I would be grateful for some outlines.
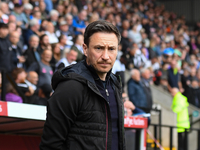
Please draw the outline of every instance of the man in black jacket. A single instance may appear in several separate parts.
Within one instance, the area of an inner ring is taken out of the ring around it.
[[[54,92],[50,99],[48,100],[47,109],[47,117],[40,146],[40,150],[51,150],[49,149],[59,150],[63,149],[70,150],[125,150],[123,104],[121,94],[122,91],[120,79],[110,72],[116,59],[119,44],[121,37],[119,32],[115,26],[105,21],[96,21],[90,24],[89,24],[85,31],[83,48],[86,59],[74,65],[72,65],[57,71],[54,75],[52,81],[52,85]]]
[[[4,68],[6,71],[11,72],[13,68],[12,65],[12,51],[11,44],[8,37],[8,25],[3,23],[0,23],[0,68]]]

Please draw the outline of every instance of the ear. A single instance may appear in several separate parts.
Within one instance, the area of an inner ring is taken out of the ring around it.
[[[88,55],[88,49],[86,44],[83,44],[83,48],[84,54],[87,58]]]

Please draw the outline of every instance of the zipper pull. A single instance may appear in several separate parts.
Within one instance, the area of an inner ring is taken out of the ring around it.
[[[109,94],[107,89],[105,89],[107,97],[108,95],[109,97]]]

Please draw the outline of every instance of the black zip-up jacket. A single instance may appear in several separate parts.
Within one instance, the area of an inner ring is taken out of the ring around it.
[[[101,94],[95,83],[95,82],[90,72],[85,65],[83,60],[75,65],[67,67],[57,71],[54,75],[52,79],[52,85],[54,92],[50,99],[48,100],[47,109],[47,116],[40,145],[40,150],[111,150],[112,130],[112,126],[110,110],[109,105],[107,101]],[[124,124],[123,103],[121,97],[121,86],[120,81],[113,73],[110,76],[111,83],[115,88],[115,94],[118,106],[119,122],[119,143],[115,143],[119,145],[119,150],[125,150]]]

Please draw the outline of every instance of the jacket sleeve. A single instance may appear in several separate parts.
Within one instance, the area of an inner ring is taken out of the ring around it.
[[[81,105],[83,95],[82,94],[84,89],[83,86],[78,85],[78,89],[76,83],[80,84],[82,84],[73,80],[69,80],[61,83],[58,85],[54,93],[50,99],[48,100],[47,109],[47,116],[46,121],[44,125],[43,134],[41,140],[40,146],[40,150],[61,150],[63,146],[63,145],[67,143],[66,138],[69,132],[71,127],[75,121]]]
[[[134,105],[135,103],[136,100],[135,99],[135,90],[134,83],[130,82],[128,82],[128,95],[130,100]]]

